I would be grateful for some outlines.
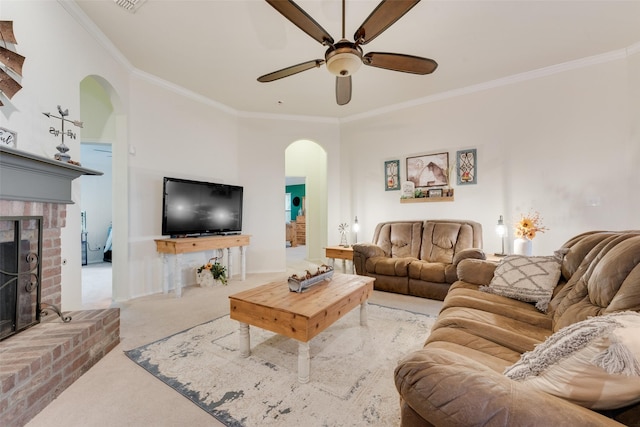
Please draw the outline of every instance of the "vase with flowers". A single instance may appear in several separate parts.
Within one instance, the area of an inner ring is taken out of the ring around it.
[[[202,287],[210,287],[216,284],[221,284],[225,285],[228,283],[227,274],[227,270],[225,266],[217,262],[218,258],[213,257],[207,263],[201,266],[197,270],[197,283]]]
[[[515,227],[514,254],[530,256],[532,255],[532,239],[539,233],[549,230],[542,225],[542,218],[538,212],[531,213],[521,216],[520,220],[516,223]]]

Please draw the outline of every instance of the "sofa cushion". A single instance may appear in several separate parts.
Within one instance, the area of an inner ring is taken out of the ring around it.
[[[445,270],[446,264],[437,262],[430,262],[419,260],[415,260],[409,265],[408,272],[410,278],[414,279],[418,279],[429,282],[446,283],[446,279]]]
[[[492,342],[494,346],[501,346],[520,353],[533,350],[536,345],[544,341],[551,334],[547,328],[530,324],[526,322],[510,317],[508,312],[500,313],[494,313],[484,310],[465,307],[450,307],[440,312],[439,316],[432,329],[434,331],[440,328],[455,329],[463,329],[476,336]],[[427,344],[432,339],[428,337]]]
[[[450,287],[448,294],[442,306],[441,313],[450,308],[463,307],[497,314],[548,330],[551,330],[552,322],[550,316],[537,310],[532,304],[503,296],[478,291],[479,286],[459,281]]]
[[[640,247],[640,234],[628,233],[620,234],[602,233],[606,238],[600,241],[585,257],[584,261],[567,284],[566,289],[554,312],[554,331],[577,322],[584,320],[591,316],[603,315],[626,310],[640,311]]]
[[[472,358],[498,373],[502,373],[506,368],[519,360],[521,353],[495,343],[490,340],[477,335],[468,330],[459,328],[438,328],[430,333],[427,347],[430,351],[435,348],[445,348]]]
[[[463,249],[471,248],[475,247],[474,230],[473,225],[459,222],[448,222],[442,221],[426,221],[424,226],[422,240],[422,247],[420,253],[420,259],[429,262],[435,262],[451,264],[456,253]]]
[[[523,301],[536,303],[536,308],[545,313],[561,274],[558,259],[554,257],[531,257],[516,255],[511,255],[504,258],[495,271],[494,276],[489,285],[480,287],[480,291],[487,292],[512,298]]]
[[[555,333],[532,351],[523,354],[519,361],[505,370],[505,375],[510,378],[525,383],[532,388],[564,398],[583,406],[595,409],[614,409],[640,402],[640,313],[628,311],[608,315],[593,317],[566,327]]]
[[[576,272],[587,256],[596,245],[603,240],[615,233],[595,232],[587,232],[579,235],[571,239],[562,246],[568,250],[563,260],[562,267],[562,271],[563,277],[567,280],[574,276]]]
[[[366,260],[366,268],[369,273],[379,275],[404,277],[408,277],[408,269],[411,262],[417,259],[408,257],[403,258],[372,257]]]
[[[485,365],[485,360],[476,360],[472,352],[466,352],[466,348],[433,348],[429,347],[413,352],[400,361],[395,370],[395,385],[402,399],[415,413],[412,420],[405,418],[403,413],[402,426],[533,426],[577,426],[586,427],[621,426],[620,424],[594,411],[581,407],[552,395],[534,390],[521,383],[515,382]]]
[[[385,256],[394,258],[409,257],[417,258],[421,247],[422,229],[422,222],[388,222],[379,224],[374,233],[373,243],[380,247],[384,252]]]

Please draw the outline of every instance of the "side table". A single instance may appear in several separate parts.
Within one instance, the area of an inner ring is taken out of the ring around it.
[[[325,257],[331,259],[331,266],[334,267],[336,259],[342,259],[342,265],[343,273],[346,273],[346,262],[349,261],[351,262],[351,273],[355,274],[353,262],[353,247],[333,246],[329,246],[325,248]]]

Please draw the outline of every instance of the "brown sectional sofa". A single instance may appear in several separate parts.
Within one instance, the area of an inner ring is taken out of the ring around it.
[[[511,379],[503,374],[506,368],[518,361],[523,353],[530,352],[547,338],[562,328],[595,316],[626,311],[640,311],[640,231],[626,232],[590,232],[575,237],[563,245],[560,280],[546,314],[537,310],[533,304],[481,291],[478,286],[490,284],[497,265],[486,261],[466,260],[458,264],[459,281],[452,285],[436,322],[423,348],[408,355],[400,361],[395,371],[395,383],[399,392],[403,426],[588,426],[625,425],[640,426],[640,402],[616,409],[592,410]]]
[[[372,243],[362,243],[353,245],[353,261],[357,274],[376,278],[375,289],[385,291],[443,300],[447,293],[451,284],[457,280],[456,268],[460,261],[467,258],[486,259],[482,249],[482,225],[474,221],[446,220],[406,221],[391,221],[378,224],[374,232]]]

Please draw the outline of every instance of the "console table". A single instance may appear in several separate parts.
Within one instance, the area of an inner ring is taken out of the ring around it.
[[[156,239],[157,252],[161,254],[163,265],[163,289],[164,293],[168,293],[169,287],[169,275],[173,273],[175,284],[175,291],[177,297],[181,296],[182,286],[182,254],[187,253],[211,251],[217,249],[227,249],[227,271],[230,279],[232,274],[232,266],[231,247],[239,247],[241,256],[241,280],[245,280],[246,275],[245,256],[244,248],[249,245],[250,239],[250,235],[224,235],[222,236],[209,236],[180,238],[160,239]],[[172,262],[168,262],[171,258]]]

